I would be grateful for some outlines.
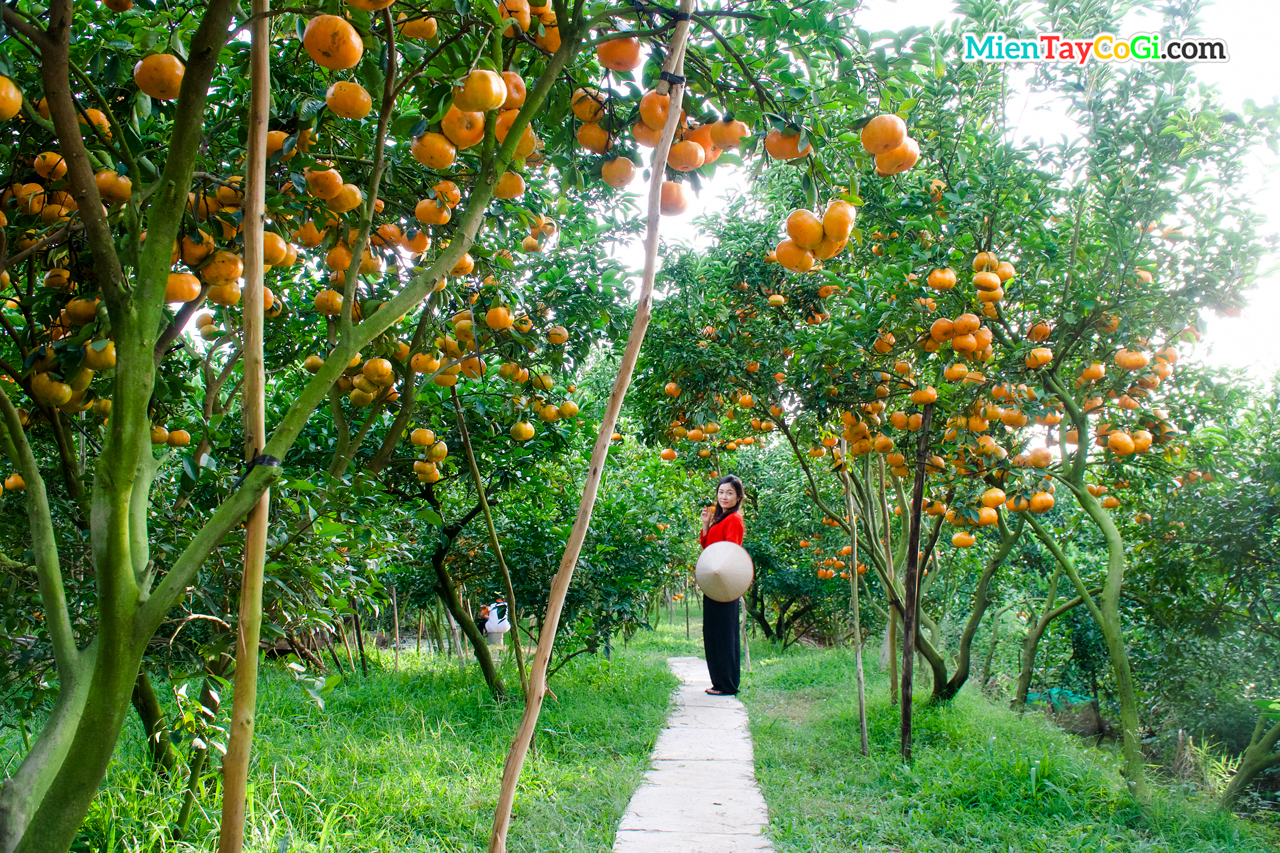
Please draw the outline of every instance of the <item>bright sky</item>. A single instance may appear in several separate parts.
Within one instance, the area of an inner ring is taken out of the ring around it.
[[[1198,63],[1195,69],[1198,79],[1219,87],[1229,108],[1237,110],[1246,98],[1266,105],[1280,97],[1280,77],[1274,69],[1273,34],[1280,31],[1280,3],[1269,0],[1222,0],[1207,5],[1200,14],[1202,35],[1226,39],[1230,60],[1225,63]],[[1273,256],[1262,260],[1260,271],[1278,268],[1259,280],[1241,317],[1232,319],[1207,314],[1208,332],[1196,355],[1211,364],[1248,372],[1258,379],[1271,379],[1280,369],[1280,336],[1274,333],[1274,317],[1280,314],[1280,257]],[[952,0],[868,0],[865,9],[856,15],[857,24],[871,31],[896,30],[955,19]],[[690,205],[689,210],[679,218],[663,217],[663,239],[697,245],[706,238],[688,225],[710,204],[742,189],[741,175],[721,173]],[[1057,138],[1073,129],[1061,111],[1039,109],[1024,96],[1015,96],[1008,113],[1018,121],[1018,135],[1031,138]],[[1268,217],[1270,230],[1280,230],[1280,195],[1267,190],[1278,182],[1274,174],[1280,160],[1264,148],[1251,165],[1258,208]],[[1132,26],[1122,27],[1121,35],[1153,31],[1158,16],[1136,12],[1131,15]],[[644,264],[640,241],[617,248],[617,255],[638,271]],[[642,193],[648,190],[637,181],[634,187]],[[1153,8],[1163,5],[1151,0]]]

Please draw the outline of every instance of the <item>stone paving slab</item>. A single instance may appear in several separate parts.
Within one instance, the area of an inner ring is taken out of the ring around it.
[[[736,697],[707,695],[704,690],[711,685],[703,659],[669,658],[669,665],[683,683],[675,695],[675,708],[656,744],[645,780],[634,794],[616,837],[613,853],[749,853],[774,850],[763,831],[768,825],[767,807],[754,778],[753,752],[745,709]]]
[[[682,787],[705,787],[708,779],[714,775],[720,787],[737,789],[754,788],[756,784],[751,762],[722,760],[714,762],[718,767],[708,770],[704,765],[708,762],[698,761],[670,760],[653,760],[651,769],[646,777],[646,783]]]
[[[765,836],[756,835],[701,833],[677,833],[647,830],[622,830],[617,833],[614,853],[754,853],[758,851],[774,851],[769,841]]]
[[[686,727],[725,730],[740,728],[746,730],[747,724],[742,713],[736,709],[712,705],[687,706],[672,713],[667,722],[668,727]]]

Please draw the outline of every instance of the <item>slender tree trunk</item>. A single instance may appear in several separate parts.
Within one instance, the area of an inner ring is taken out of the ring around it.
[[[1148,798],[1145,776],[1145,761],[1141,748],[1136,693],[1125,647],[1118,609],[1118,600],[1124,565],[1123,541],[1110,519],[1091,496],[1081,488],[1088,499],[1080,498],[1083,505],[1090,501],[1102,518],[1095,517],[1107,541],[1109,554],[1107,580],[1098,599],[1087,589],[1074,564],[1044,527],[1033,517],[1027,518],[1037,536],[1053,554],[1067,574],[1103,635],[1111,659],[1114,679],[1121,712],[1122,744],[1125,760],[1124,775],[1132,796],[1144,803]]]
[[[420,656],[421,652],[421,645],[423,632],[424,620],[423,610],[419,608],[417,627],[417,631],[416,654]]]
[[[332,644],[330,641],[328,632],[326,630],[325,646],[331,657],[339,674],[345,676],[345,670],[341,664]]]
[[[519,621],[517,605],[510,573],[506,564],[485,492],[485,488],[473,450],[460,401],[455,388],[450,388],[455,415],[469,467],[477,491],[479,506],[484,517],[489,538],[503,580],[507,601],[509,622],[517,628],[513,631],[514,651],[521,688],[521,694],[527,696],[528,684],[518,627]],[[475,358],[479,358],[479,342]],[[474,324],[474,312],[472,318]]]
[[[564,601],[589,524],[613,429],[629,384],[650,317],[656,262],[660,197],[664,169],[654,168],[652,172],[647,223],[645,268],[631,332],[596,440],[578,513],[551,589],[546,617],[543,622],[532,670],[524,715],[505,764],[489,845],[489,853],[505,853],[507,836],[518,780],[534,734],[546,690],[546,675]],[[680,81],[674,84],[661,79],[654,88],[661,94],[670,93],[669,114],[654,154],[654,163],[665,164],[679,120],[683,98],[683,55],[690,24],[687,17],[692,11],[695,0],[681,0],[680,11],[686,17],[675,24],[663,70]],[[558,51],[552,61],[568,59],[564,51]],[[576,44],[580,33],[571,32],[567,40]]]
[[[450,631],[451,649],[457,653],[460,667],[466,667],[466,659],[464,647],[460,636],[459,625],[447,607],[446,607],[445,618],[448,623]]]
[[[352,674],[354,675],[356,669],[353,654],[345,628],[345,621],[341,616],[338,620],[339,633],[343,643],[348,659]]]
[[[432,604],[431,615],[431,627],[432,635],[435,645],[435,654],[451,653],[452,651],[447,642],[448,636],[443,623],[444,617],[442,611],[442,604],[438,596]]]
[[[1026,705],[1029,689],[1033,679],[1034,666],[1038,652],[1038,646],[1051,622],[1063,614],[1083,603],[1083,598],[1077,597],[1055,607],[1051,607],[1053,597],[1047,599],[1046,608],[1035,625],[1031,626],[1023,640],[1020,659],[1020,670],[1014,697],[1011,701],[1011,706],[1018,710]],[[1101,589],[1094,589],[1089,592],[1096,595]]]
[[[881,530],[885,540],[881,543],[889,584],[893,585],[897,583],[891,544],[891,530],[887,502],[884,463],[882,455],[878,460],[879,499],[882,519]],[[889,623],[887,627],[890,700],[890,704],[895,706],[899,704],[899,688],[897,666],[897,631],[899,615],[896,608],[891,606]],[[894,595],[890,592],[891,600]]]
[[[437,578],[436,590],[447,610],[472,645],[474,656],[492,693],[499,698],[506,695],[506,690],[491,653],[484,634],[468,613],[457,587],[443,564],[448,548],[442,545],[433,553],[432,562]],[[459,659],[465,666],[462,644],[458,641]]]
[[[132,703],[142,722],[147,744],[147,750],[150,767],[154,772],[167,776],[173,772],[177,765],[179,757],[170,738],[170,731],[157,695],[145,671],[139,671],[132,693]]]
[[[183,802],[175,826],[173,834],[176,841],[183,839],[188,831],[198,797],[200,779],[208,754],[208,746],[193,748],[189,768],[187,784],[184,791]]]
[[[1259,775],[1269,767],[1280,764],[1280,753],[1273,752],[1280,741],[1280,721],[1260,715],[1249,744],[1236,771],[1218,803],[1224,809],[1231,809],[1239,798]]]
[[[993,615],[990,640],[980,676],[980,683],[983,688],[989,683],[994,657],[998,644],[1000,633],[1001,617],[1007,608],[1002,608]]]
[[[972,643],[990,602],[989,592],[991,581],[1021,535],[1025,521],[1025,515],[1020,517],[1014,528],[1010,530],[1003,516],[998,519],[1001,541],[996,551],[988,561],[975,589],[973,607],[960,639],[955,670],[952,676],[944,682],[935,681],[931,701],[947,701],[954,697],[968,680],[971,669],[971,651]]]

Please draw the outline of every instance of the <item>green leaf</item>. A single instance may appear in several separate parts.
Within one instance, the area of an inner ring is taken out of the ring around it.
[[[1280,699],[1255,699],[1252,704],[1262,712],[1260,716],[1269,719],[1280,719]]]

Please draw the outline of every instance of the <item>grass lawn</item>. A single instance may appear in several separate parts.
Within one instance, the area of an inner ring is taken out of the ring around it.
[[[518,723],[522,704],[494,705],[474,665],[461,672],[455,662],[401,654],[402,672],[372,672],[368,678],[349,678],[330,693],[321,711],[278,665],[263,667],[245,849],[267,853],[309,851],[411,851],[425,853],[485,850],[505,754]],[[525,766],[509,842],[511,851],[608,851],[623,811],[647,766],[647,759],[666,716],[675,680],[659,657],[628,653],[607,661],[580,656],[550,682],[557,698],[546,701],[533,753]],[[180,808],[183,778],[166,784],[142,769],[141,727],[132,713],[122,743],[75,849],[79,851],[153,851],[214,850],[220,794],[208,786],[188,841],[176,844],[166,835]]]
[[[898,759],[897,709],[888,706],[886,679],[867,660],[871,758],[860,756],[852,653],[843,650],[777,649],[759,640],[751,644],[752,672],[744,673],[742,697],[751,716],[759,780],[772,815],[770,834],[778,853],[997,851],[1002,853],[1276,851],[1278,838],[1181,791],[1157,785],[1147,814],[1135,807],[1121,785],[1114,749],[1091,749],[1034,714],[1019,717],[968,688],[947,707],[916,706],[916,761],[908,768]],[[505,752],[521,715],[519,702],[493,703],[474,664],[461,671],[453,659],[401,655],[402,671],[350,677],[331,692],[322,711],[278,664],[263,667],[245,849],[259,853],[436,853],[485,850]],[[665,719],[675,678],[664,665],[667,656],[702,655],[700,612],[680,606],[650,630],[614,647],[613,659],[578,657],[553,679],[535,746],[523,773],[509,845],[511,851],[606,853]],[[213,763],[189,839],[174,843],[169,834],[181,805],[185,776],[164,781],[144,770],[141,726],[131,713],[119,750],[75,848],[86,853],[213,850],[220,800]],[[0,741],[0,758],[11,763],[22,754],[16,736]],[[168,688],[157,685],[169,708]]]
[[[914,765],[906,767],[899,758],[898,709],[888,705],[887,680],[867,656],[870,759],[860,755],[853,652],[794,648],[781,655],[764,644],[753,644],[753,673],[745,677],[743,698],[751,718],[758,777],[772,816],[771,836],[779,853],[831,853],[835,851],[989,851],[1039,853],[1135,851],[1276,851],[1278,838],[1179,791],[1157,785],[1147,815],[1134,805],[1120,783],[1118,755],[1109,748],[1091,749],[1034,714],[1017,716],[968,687],[947,707],[915,706]]]

